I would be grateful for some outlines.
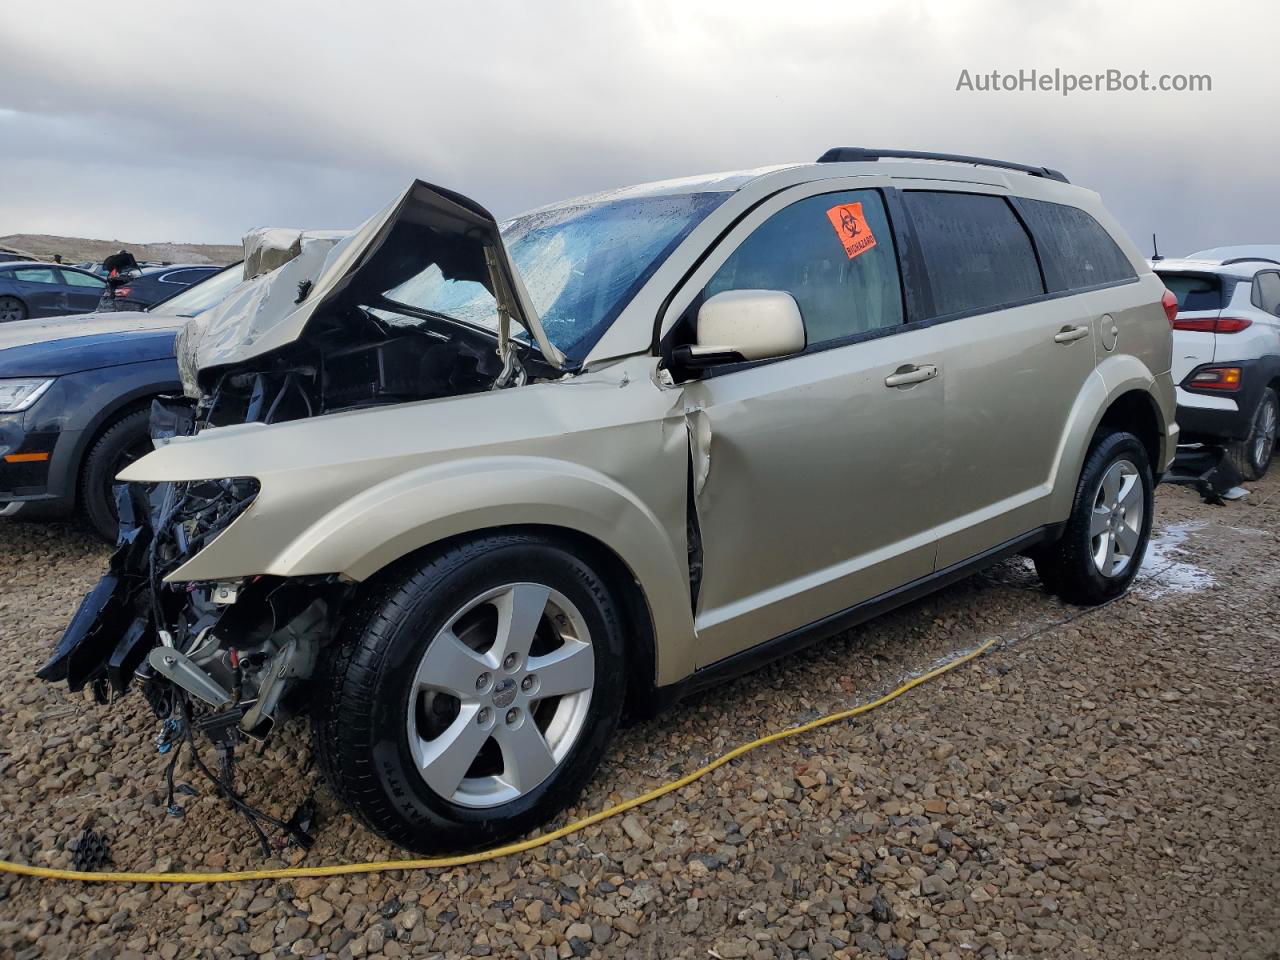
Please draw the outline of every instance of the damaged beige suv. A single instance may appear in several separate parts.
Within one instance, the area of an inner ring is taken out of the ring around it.
[[[105,578],[85,600],[41,676],[111,697],[137,684],[163,720],[161,742],[207,734],[227,752],[244,738],[263,739],[291,712],[309,711],[319,763],[334,791],[383,837],[419,852],[485,847],[540,825],[576,797],[604,754],[626,702],[642,712],[822,638],[1017,552],[1031,555],[1047,586],[1071,602],[1096,603],[1123,593],[1140,566],[1152,521],[1152,487],[1176,448],[1170,326],[1164,288],[1097,199],[1052,170],[969,157],[836,148],[812,163],[650,184],[547,207],[501,225],[471,199],[420,182],[348,237],[258,234],[237,292],[187,327],[178,344],[187,397],[158,403],[152,417],[157,449],[120,474],[121,541]]]

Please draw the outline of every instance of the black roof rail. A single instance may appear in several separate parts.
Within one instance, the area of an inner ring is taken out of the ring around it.
[[[945,161],[1013,170],[1066,183],[1070,182],[1064,174],[1054,169],[986,158],[962,155],[921,151],[851,147],[832,147],[818,158],[818,163],[869,161],[884,159],[912,159]]]
[[[1258,262],[1280,264],[1280,261],[1266,257],[1238,257],[1224,260],[1220,264],[1224,266],[1252,262]]]

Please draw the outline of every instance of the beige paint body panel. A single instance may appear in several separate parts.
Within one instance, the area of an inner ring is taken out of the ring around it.
[[[699,666],[705,665],[932,572],[938,474],[936,459],[942,404],[937,380],[897,389],[885,387],[884,379],[927,347],[929,330],[906,333],[802,356],[689,384],[685,400],[706,426],[698,452],[709,467],[696,499],[705,554],[697,620]]]
[[[651,378],[656,362],[643,358],[569,381],[339,414],[266,426],[257,424],[209,429],[192,438],[175,439],[125,470],[123,480],[150,481],[253,476],[262,484],[258,498],[224,533],[170,576],[173,581],[226,579],[255,575],[340,574],[359,581],[413,550],[458,534],[510,525],[549,524],[586,534],[604,543],[626,563],[645,592],[658,638],[658,682],[671,682],[692,670],[692,616],[688,585],[685,531],[688,436],[678,390],[660,388]]]

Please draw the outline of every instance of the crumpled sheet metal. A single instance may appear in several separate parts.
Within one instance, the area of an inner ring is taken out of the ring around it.
[[[546,336],[525,286],[503,244],[498,225],[489,212],[470,198],[418,180],[353,232],[344,236],[330,232],[302,232],[298,240],[299,253],[286,260],[295,242],[289,231],[274,227],[253,233],[246,244],[246,268],[251,271],[281,260],[283,264],[258,277],[246,272],[246,282],[215,308],[190,323],[179,338],[177,356],[185,393],[199,397],[197,371],[246,361],[298,340],[314,312],[329,300],[340,295],[400,223],[427,226],[439,235],[482,246],[493,253],[493,283],[505,288],[513,319],[530,332],[546,362],[563,369],[565,357]],[[300,284],[308,283],[306,297],[300,296]],[[422,270],[432,264],[424,259]]]
[[[221,304],[189,320],[177,338],[175,349],[184,393],[196,399],[200,394],[197,379],[199,369],[231,361],[244,351],[250,349],[267,333],[277,328],[281,320],[302,309],[308,302],[298,303],[300,282],[313,281],[324,272],[353,234],[331,231],[288,231],[272,228],[265,232],[254,231],[245,237],[245,275],[253,268],[278,259],[281,264],[262,274],[250,277],[233,290]],[[283,259],[284,254],[296,246],[298,252],[289,259]]]
[[[335,243],[348,235],[351,231],[306,231],[297,228],[259,227],[247,232],[243,238],[244,257],[243,261],[244,279],[250,280],[280,267],[301,254],[304,239],[323,242],[330,239]]]

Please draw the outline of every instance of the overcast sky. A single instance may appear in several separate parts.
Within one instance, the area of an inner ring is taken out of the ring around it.
[[[1271,2],[1204,3],[1062,0],[1051,5],[974,0],[944,3],[609,0],[450,3],[313,0],[89,3],[58,0],[8,14],[0,34],[0,233],[36,232],[145,241],[234,242],[253,225],[348,227],[360,222],[417,177],[468,193],[502,217],[563,197],[646,180],[812,158],[833,144],[901,147],[994,156],[1056,167],[1102,196],[1144,251],[1157,231],[1163,253],[1180,253],[1226,243],[1280,241],[1280,193],[1276,192],[1279,7]],[[1211,93],[957,93],[960,73],[1031,70],[1209,73]]]

